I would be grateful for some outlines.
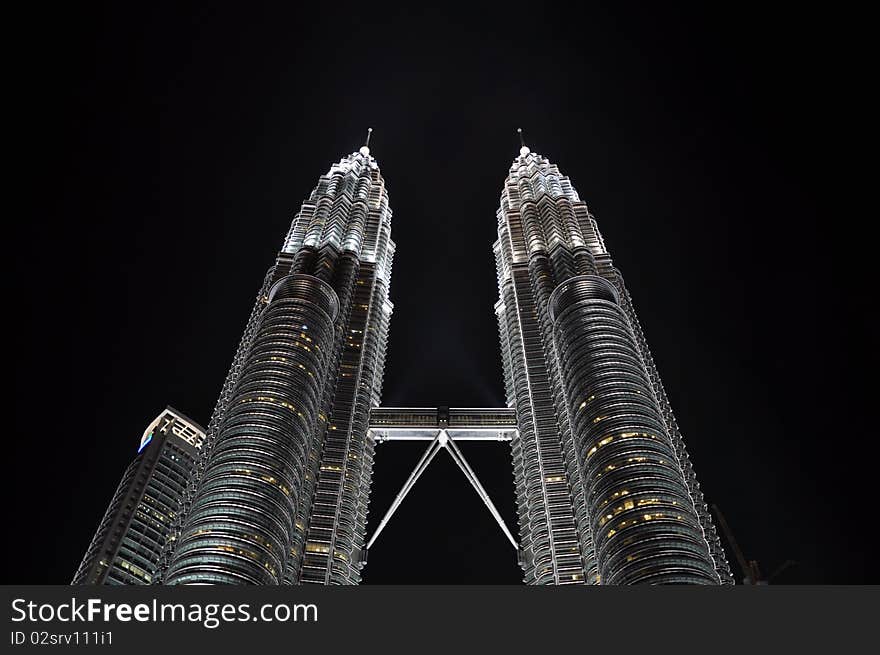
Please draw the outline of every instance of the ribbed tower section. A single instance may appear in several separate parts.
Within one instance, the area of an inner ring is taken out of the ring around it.
[[[620,272],[614,268],[594,219],[568,180],[551,162],[524,146],[510,168],[497,214],[499,239],[494,243],[500,298],[496,305],[508,406],[516,408],[519,431],[512,448],[520,530],[521,560],[526,584],[732,584],[733,579]]]
[[[185,499],[183,517],[176,526],[161,568],[161,581],[167,584],[358,584],[368,505],[374,446],[367,436],[369,408],[379,404],[389,321],[393,307],[388,297],[394,248],[387,191],[377,164],[366,146],[331,167],[295,216],[275,265],[267,273],[210,422],[203,454]]]

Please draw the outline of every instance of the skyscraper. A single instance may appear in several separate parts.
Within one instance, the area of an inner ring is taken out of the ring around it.
[[[368,549],[438,452],[446,449],[515,549],[527,584],[729,584],[733,580],[620,271],[614,267],[592,215],[558,167],[523,146],[511,167],[501,197],[495,253],[500,298],[496,305],[507,404],[505,408],[382,408],[380,398],[391,305],[389,294],[392,257],[391,212],[383,178],[370,152],[368,143],[330,168],[296,214],[282,248],[263,281],[205,436],[204,447],[180,501],[181,505],[153,579],[168,584],[359,584]],[[378,442],[428,441],[427,449],[369,541],[365,535],[374,450]],[[513,536],[457,444],[470,439],[511,443],[520,539]]]
[[[394,245],[390,238],[391,214],[384,182],[367,144],[329,169],[295,217],[281,251],[266,276],[208,429],[205,453],[186,499],[187,516],[174,534],[174,552],[169,557],[164,581],[169,584],[214,583],[276,584],[287,583],[357,584],[359,580],[374,444],[366,437],[370,408],[379,403],[388,327],[392,308],[388,295]]]
[[[71,584],[150,584],[168,538],[170,528],[180,508],[180,502],[206,434],[201,427],[169,406],[144,431],[136,457],[127,469]]]
[[[530,151],[524,143],[507,176],[498,213],[498,239],[494,245],[500,298],[496,305],[508,404],[516,409],[519,430],[512,443],[523,567],[528,584],[732,583],[732,577],[677,426],[620,272],[614,267],[594,219],[568,179],[547,159]]]

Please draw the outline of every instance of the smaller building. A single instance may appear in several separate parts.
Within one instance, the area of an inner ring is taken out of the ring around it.
[[[146,429],[141,439],[137,455],[126,471],[71,584],[150,584],[180,505],[205,437],[203,428],[173,408],[167,407]]]

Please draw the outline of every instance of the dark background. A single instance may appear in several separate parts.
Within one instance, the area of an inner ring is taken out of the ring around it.
[[[847,205],[860,181],[845,171],[852,162],[837,150],[850,136],[857,111],[842,94],[850,84],[864,84],[852,70],[859,57],[838,16],[762,6],[671,7],[566,8],[555,3],[483,8],[453,14],[413,6],[402,12],[365,3],[357,10],[325,2],[326,10],[176,9],[80,4],[10,14],[12,53],[7,59],[8,161],[15,163],[6,211],[7,260],[13,263],[7,346],[15,388],[6,407],[15,420],[5,439],[6,583],[65,583],[71,578],[147,423],[168,403],[206,425],[256,291],[299,205],[331,163],[360,146],[367,126],[390,193],[397,249],[391,293],[394,305],[383,403],[387,405],[494,406],[504,402],[493,305],[497,296],[492,250],[501,185],[519,146],[514,129],[522,125],[531,148],[556,162],[589,204],[631,292],[709,503],[720,504],[744,551],[768,573],[788,558],[798,561],[774,583],[878,583],[863,536],[877,519],[870,472],[876,457],[876,422],[868,421],[876,353],[854,345],[876,331],[869,256],[860,272],[835,263],[866,237],[870,214]],[[519,582],[514,552],[449,458],[440,455],[377,542],[364,573],[366,583]],[[511,526],[515,526],[513,481],[506,444],[464,444],[463,450]],[[418,444],[385,444],[377,449],[370,525],[376,524],[419,456]]]

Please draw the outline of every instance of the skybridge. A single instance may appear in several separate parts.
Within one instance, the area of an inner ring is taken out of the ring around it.
[[[447,452],[472,486],[514,549],[518,552],[519,546],[473,470],[458,447],[457,442],[472,441],[510,442],[517,432],[515,410],[511,408],[459,408],[438,407],[434,408],[375,408],[371,411],[368,436],[378,444],[397,441],[427,441],[427,448],[386,513],[369,541],[365,550],[369,550],[408,494],[438,453],[443,449]]]

